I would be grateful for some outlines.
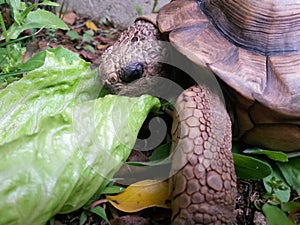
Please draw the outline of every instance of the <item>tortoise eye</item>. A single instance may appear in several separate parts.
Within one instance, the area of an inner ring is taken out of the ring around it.
[[[130,64],[125,67],[122,68],[120,72],[120,78],[123,82],[128,83],[129,83],[142,77],[144,70],[144,64],[140,62],[135,62]]]

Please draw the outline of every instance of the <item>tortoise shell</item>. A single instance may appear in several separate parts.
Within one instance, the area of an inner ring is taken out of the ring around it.
[[[295,151],[300,149],[300,0],[290,0],[281,1],[265,0],[175,0],[163,7],[159,12],[157,19],[157,25],[162,33],[169,33],[169,40],[180,52],[200,67],[208,67],[220,79],[225,83],[234,99],[234,110],[238,132],[238,137],[247,143],[270,149],[286,151]]]

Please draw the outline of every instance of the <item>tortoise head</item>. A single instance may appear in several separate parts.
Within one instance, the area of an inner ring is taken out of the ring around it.
[[[162,75],[162,63],[161,65],[163,54],[163,48],[160,41],[160,34],[157,28],[151,21],[139,20],[122,33],[120,37],[116,43],[105,51],[102,56],[99,71],[100,77],[105,87],[113,93],[129,95],[139,95],[144,92],[146,92],[145,88],[149,88],[154,80],[153,78]]]

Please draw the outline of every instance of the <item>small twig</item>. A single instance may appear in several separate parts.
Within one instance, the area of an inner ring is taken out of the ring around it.
[[[96,201],[91,204],[89,208],[91,209],[101,204],[106,203],[109,201],[106,199],[101,199],[97,201]]]

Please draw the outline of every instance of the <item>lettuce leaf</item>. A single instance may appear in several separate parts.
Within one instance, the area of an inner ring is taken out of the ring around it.
[[[0,91],[0,144],[13,140],[25,134],[32,134],[37,132],[40,128],[40,119],[59,113],[68,106],[80,103],[88,100],[95,99],[98,95],[101,88],[100,82],[96,72],[90,69],[90,64],[81,59],[74,53],[61,47],[44,51],[37,54],[23,65],[21,69],[35,69],[18,81],[12,83],[4,89]]]
[[[74,53],[61,47],[38,53],[23,65],[21,70],[32,70],[25,77],[9,85],[0,91],[0,219],[0,224],[24,224],[37,225],[44,224],[53,216],[58,213],[67,213],[81,207],[94,195],[99,194],[127,158],[134,144],[139,130],[150,109],[159,107],[159,100],[153,97],[145,96],[133,98],[108,95],[104,98],[96,99],[101,91],[101,87],[97,72],[90,69],[90,64],[81,59]]]
[[[158,108],[160,104],[158,99],[147,95],[136,98],[121,96],[108,95],[103,98],[85,102],[78,105],[68,107],[55,115],[43,118],[39,123],[39,132],[23,135],[5,144],[0,146],[0,216],[0,224],[26,224],[24,225],[44,224],[54,215],[58,213],[67,213],[81,207],[96,193],[102,190],[108,179],[112,178],[116,171],[120,168],[127,158],[135,142],[139,130],[149,111],[153,108]]]

